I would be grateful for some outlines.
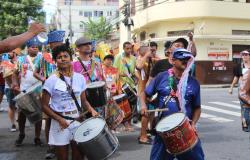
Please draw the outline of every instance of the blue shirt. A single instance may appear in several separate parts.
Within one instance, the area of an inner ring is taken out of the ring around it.
[[[161,108],[167,108],[164,104],[164,98],[169,95],[171,90],[169,86],[169,81],[168,79],[169,75],[167,71],[163,72],[162,72],[155,77],[146,88],[145,91],[146,95],[150,97],[157,93],[158,93],[158,107]],[[201,106],[200,97],[200,86],[197,80],[192,77],[188,77],[187,87],[185,96],[186,104],[185,106],[186,110],[186,116],[190,119],[192,119],[192,113],[195,109],[200,107]],[[167,102],[168,111],[163,112],[163,116],[166,116],[179,111],[179,108],[176,101],[176,98],[172,98]]]

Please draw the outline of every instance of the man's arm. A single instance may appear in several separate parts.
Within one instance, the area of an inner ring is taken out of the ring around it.
[[[194,127],[198,121],[200,117],[201,111],[201,106],[196,106],[192,114],[192,121],[191,123]]]
[[[0,53],[3,53],[8,52],[16,48],[21,46],[22,45],[28,40],[40,33],[46,31],[44,25],[37,23],[32,23],[28,31],[22,34],[16,36],[10,37],[2,41],[0,41]]]

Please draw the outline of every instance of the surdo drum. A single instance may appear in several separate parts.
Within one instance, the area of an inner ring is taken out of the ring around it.
[[[80,151],[81,152],[86,155],[89,160],[103,160],[108,158],[109,157],[115,152],[119,145],[119,142],[116,136],[112,134],[112,133],[108,128],[105,121],[101,118],[90,118],[85,121],[77,128],[75,133],[74,134],[74,140],[75,140]]]
[[[42,84],[41,82],[37,82],[24,93],[25,92],[22,92],[15,97],[14,100],[15,100],[17,105],[26,116],[30,122],[34,124],[35,123],[41,120],[42,120],[42,111],[41,100]]]
[[[181,154],[190,150],[196,145],[198,141],[198,137],[196,133],[192,127],[191,126],[188,119],[183,113],[179,112],[170,115],[160,120],[156,126],[156,130],[158,134],[162,137],[163,140],[167,150],[170,154],[177,155]]]
[[[101,107],[107,104],[107,98],[105,86],[105,82],[101,81],[97,81],[99,82],[93,82],[87,85],[86,94],[87,99],[89,103],[90,103],[92,107],[96,108],[97,107]]]

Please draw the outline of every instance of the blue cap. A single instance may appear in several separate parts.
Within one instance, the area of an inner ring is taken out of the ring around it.
[[[173,58],[176,59],[188,59],[192,57],[191,51],[190,53],[188,50],[187,50],[183,48],[178,48],[174,50],[173,54]]]
[[[34,37],[30,39],[31,40],[26,41],[26,45],[27,47],[36,46],[40,46],[43,44],[38,40],[37,36]]]
[[[49,33],[48,34],[48,43],[59,42],[63,42],[65,34],[65,31],[61,30],[55,30],[57,31],[53,31]]]

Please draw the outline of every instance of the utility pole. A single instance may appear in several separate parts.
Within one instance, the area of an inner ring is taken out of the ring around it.
[[[130,16],[131,16],[130,0],[126,0],[123,8],[122,12],[124,15],[125,19],[123,21],[124,24],[127,28],[127,40],[130,41],[131,41],[131,25],[133,25],[133,21]]]
[[[128,0],[128,21],[127,32],[128,36],[127,34],[128,38],[127,39],[130,43],[131,39],[131,21],[130,23],[131,19],[130,17],[131,15],[131,11],[130,4],[130,0]]]
[[[73,0],[69,0],[69,30],[70,42],[72,45],[72,38],[73,34],[72,27],[72,21],[71,8],[71,4]]]

